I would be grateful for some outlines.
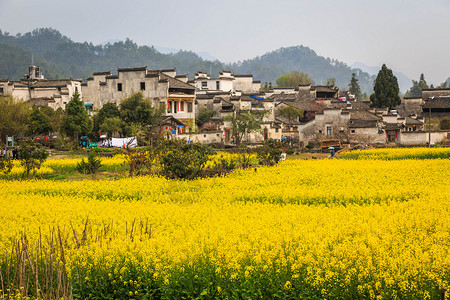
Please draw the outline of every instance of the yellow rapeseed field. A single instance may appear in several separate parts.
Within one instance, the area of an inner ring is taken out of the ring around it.
[[[184,297],[216,298],[369,299],[438,299],[440,287],[450,285],[450,161],[446,159],[406,160],[300,160],[281,162],[278,166],[236,171],[226,176],[188,181],[177,181],[151,176],[105,181],[88,180],[61,182],[46,180],[14,181],[0,181],[0,208],[2,219],[0,226],[0,260],[2,288],[0,295],[16,294],[42,298],[47,293],[78,298],[152,298],[176,299]],[[64,288],[64,275],[70,288]],[[50,164],[67,163],[60,160]]]

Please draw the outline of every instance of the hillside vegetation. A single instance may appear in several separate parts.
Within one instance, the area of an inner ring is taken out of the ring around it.
[[[356,73],[363,92],[370,93],[372,89],[373,77],[358,69],[353,69],[345,64],[336,60],[319,56],[310,48],[303,46],[297,46],[279,49],[246,61],[230,64],[225,64],[217,60],[211,61],[205,60],[195,53],[190,51],[182,51],[172,54],[164,54],[159,52],[152,46],[140,46],[128,39],[111,44],[101,45],[96,45],[87,42],[81,43],[73,41],[56,30],[49,28],[40,28],[24,34],[18,34],[14,36],[0,30],[0,77],[7,77],[15,80],[20,79],[27,71],[27,67],[31,64],[33,53],[34,63],[41,66],[45,76],[50,79],[65,78],[69,77],[86,79],[94,72],[113,70],[123,67],[147,66],[151,69],[176,68],[178,74],[189,74],[191,79],[196,72],[201,71],[211,72],[211,76],[217,76],[222,69],[230,69],[237,74],[253,74],[255,79],[275,84],[277,78],[288,72],[295,71],[308,72],[315,84],[325,84],[328,78],[336,77],[336,84],[341,87],[346,87],[350,81],[352,73]]]

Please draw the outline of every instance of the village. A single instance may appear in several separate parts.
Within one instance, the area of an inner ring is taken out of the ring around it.
[[[64,108],[76,92],[80,95],[86,109],[91,116],[107,103],[113,103],[119,106],[122,100],[137,92],[141,92],[145,98],[151,100],[153,107],[164,107],[164,111],[159,123],[157,133],[166,137],[210,144],[231,145],[241,142],[252,144],[260,143],[267,139],[286,140],[300,148],[306,147],[320,149],[335,148],[339,149],[357,145],[382,147],[387,146],[427,146],[445,143],[450,137],[450,130],[440,130],[438,126],[428,125],[429,120],[438,120],[450,116],[450,88],[436,88],[424,89],[421,97],[404,97],[400,105],[392,109],[371,107],[370,101],[361,101],[347,91],[342,91],[336,86],[301,85],[291,88],[283,88],[275,87],[263,90],[260,82],[248,74],[234,74],[230,71],[224,69],[216,79],[204,72],[199,71],[190,81],[188,74],[178,75],[175,69],[151,70],[147,67],[127,68],[120,68],[116,71],[96,72],[84,82],[80,79],[52,80],[45,79],[39,66],[30,66],[29,71],[22,80],[14,81],[7,79],[0,79],[0,94],[23,100],[38,107]],[[245,112],[255,113],[259,111],[259,129],[242,132],[242,141],[238,141],[231,129],[230,119]],[[203,109],[211,112],[212,117],[203,126],[196,126],[196,118]],[[284,113],[290,109],[301,113],[294,114]],[[118,133],[112,137],[120,137]]]

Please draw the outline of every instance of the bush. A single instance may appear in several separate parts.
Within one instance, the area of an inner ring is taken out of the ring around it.
[[[132,148],[126,150],[125,156],[125,160],[129,167],[128,172],[129,170],[129,176],[135,176],[144,174],[149,172],[154,162],[153,156],[154,158],[153,152],[143,149],[130,149]]]
[[[306,148],[309,149],[313,149],[314,147],[314,145],[309,143],[309,144],[306,145]]]
[[[218,161],[214,162],[214,169],[223,170],[232,170],[236,167],[237,163],[237,161],[231,157],[227,159],[227,158],[222,155],[219,156]]]
[[[280,148],[282,147],[282,143],[278,141],[272,139],[268,139],[263,145],[263,146],[257,148],[256,150],[258,159],[259,159],[259,164],[263,165],[270,166],[277,164],[279,162],[282,152]]]
[[[30,139],[21,142],[18,152],[18,154],[20,161],[20,165],[24,167],[24,171],[23,176],[29,177],[30,172],[35,173],[37,169],[40,169],[42,163],[46,160],[48,156],[48,152],[37,143]]]
[[[100,159],[95,157],[95,152],[91,151],[88,156],[87,163],[83,158],[82,161],[77,164],[76,168],[77,172],[84,174],[97,174],[101,166],[101,161]]]
[[[209,159],[209,156],[215,153],[211,147],[200,143],[187,143],[183,140],[163,140],[158,146],[158,154],[160,163],[162,167],[162,174],[168,178],[175,179],[193,179],[199,176]]]

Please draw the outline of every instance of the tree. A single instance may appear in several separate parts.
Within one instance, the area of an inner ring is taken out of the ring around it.
[[[114,132],[117,132],[122,133],[122,129],[124,125],[123,121],[118,117],[111,117],[104,119],[104,120],[101,124],[99,131],[103,133],[107,133],[108,137],[111,137]]]
[[[91,131],[92,127],[92,123],[85,108],[78,92],[75,92],[72,98],[66,106],[63,128],[68,136],[73,136],[75,140],[78,140],[78,136],[81,134],[87,134]]]
[[[277,110],[277,115],[282,117],[288,120],[289,126],[289,130],[291,130],[291,124],[293,120],[298,119],[303,117],[303,110],[301,110],[291,106],[286,106]]]
[[[101,126],[105,120],[105,119],[112,118],[120,117],[120,113],[118,108],[115,103],[110,102],[103,105],[103,106],[94,117],[94,132],[99,133],[97,132],[102,132],[100,129]]]
[[[356,73],[352,73],[352,77],[349,84],[349,92],[354,95],[355,95],[356,99],[361,101],[362,100],[362,96],[360,87],[358,81],[358,80],[356,77]]]
[[[308,74],[308,73],[294,71],[285,74],[280,77],[276,80],[278,88],[279,87],[296,87],[300,85],[307,85],[311,83],[311,78]]]
[[[42,109],[34,106],[32,109],[30,118],[31,120],[29,128],[29,132],[33,135],[47,135],[54,130],[53,129],[53,128],[50,117],[42,112]]]
[[[200,127],[209,122],[213,116],[215,116],[217,112],[213,109],[210,109],[208,106],[204,105],[199,108],[199,112],[196,117],[196,125]]]
[[[262,119],[267,113],[266,111],[241,111],[233,115],[224,117],[224,121],[229,122],[231,126],[231,133],[233,137],[234,135],[236,145],[239,145],[243,139],[244,135],[253,132],[255,132],[261,129]]]
[[[131,123],[135,124],[139,124],[143,126],[150,125],[158,125],[159,119],[163,112],[164,107],[158,108],[153,108],[150,100],[144,98],[143,92],[139,92],[131,95],[130,97],[123,100],[120,105],[120,116],[123,121],[128,124]]]
[[[420,77],[419,81],[412,80],[412,86],[405,94],[406,97],[421,97],[422,95],[422,90],[425,89],[429,88],[428,83],[427,85],[423,72],[420,76]]]
[[[334,87],[336,82],[336,78],[332,77],[334,78],[328,78],[326,84],[326,86],[330,87]]]
[[[5,97],[0,95],[0,142],[4,142],[6,140],[6,136],[16,136],[26,133],[29,123],[30,112],[30,108],[27,104],[22,101],[16,100],[9,96]]]
[[[396,77],[393,73],[391,69],[387,68],[385,64],[383,64],[382,67],[377,76],[374,85],[374,93],[370,95],[371,106],[379,108],[386,108],[386,107],[391,109],[400,104],[401,100],[399,94],[399,90],[398,81]]]
[[[48,156],[48,152],[37,143],[30,139],[21,142],[18,150],[18,154],[20,162],[20,165],[24,167],[24,176],[29,177],[30,172],[35,171],[40,168],[41,164],[45,161]]]

